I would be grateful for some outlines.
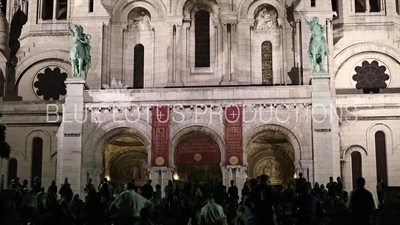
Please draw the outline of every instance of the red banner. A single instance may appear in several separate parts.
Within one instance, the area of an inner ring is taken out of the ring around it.
[[[202,134],[195,134],[187,137],[180,142],[177,147],[175,153],[175,164],[202,164],[221,163],[221,156],[219,147],[217,143],[213,139],[206,135]]]
[[[225,120],[225,149],[226,153],[225,162],[226,165],[243,165],[243,143],[242,132],[243,114],[242,116],[243,111],[242,107],[233,106],[225,108],[225,116],[224,114]]]
[[[151,166],[154,167],[169,166],[169,134],[170,112],[168,107],[157,108],[159,107],[152,107],[152,143],[151,162]]]

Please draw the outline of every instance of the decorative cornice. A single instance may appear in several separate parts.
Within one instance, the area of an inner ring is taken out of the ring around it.
[[[314,129],[315,132],[331,132],[331,129]]]
[[[79,133],[64,133],[64,137],[79,137],[82,135]]]
[[[68,36],[68,32],[66,31],[62,31],[58,32],[31,32],[25,35],[20,37],[19,39],[20,41],[26,38],[31,37],[46,37],[53,36],[55,37]]]

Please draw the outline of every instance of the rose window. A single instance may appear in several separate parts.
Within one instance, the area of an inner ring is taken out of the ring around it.
[[[386,81],[389,80],[389,75],[385,73],[387,69],[386,68],[385,66],[379,66],[378,62],[373,60],[370,64],[368,61],[363,61],[361,66],[357,66],[355,69],[356,74],[352,77],[355,82],[356,80],[356,88],[359,89],[363,89],[363,92],[367,94],[368,93],[379,93],[379,90],[387,88],[387,86]]]
[[[48,67],[43,71],[36,76],[38,80],[34,82],[34,86],[36,89],[36,94],[41,97],[45,100],[59,100],[61,96],[63,96],[67,94],[66,88],[65,81],[67,77],[67,73],[61,71],[61,69],[57,67],[53,69]]]

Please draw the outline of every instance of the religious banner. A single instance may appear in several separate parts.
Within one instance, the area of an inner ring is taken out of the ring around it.
[[[242,111],[243,113],[242,107],[233,106],[225,108],[225,115],[224,113],[225,121],[224,123],[225,127],[225,148],[226,154],[225,161],[225,165],[243,165],[243,149],[242,128],[242,124],[243,120]]]
[[[170,113],[168,107],[152,107],[152,143],[151,162],[151,166],[154,167],[168,166],[169,162],[169,135]]]
[[[221,162],[221,156],[219,147],[217,143],[213,139],[206,135],[202,134],[195,134],[187,137],[182,140],[178,145],[175,152],[175,164],[216,164]]]

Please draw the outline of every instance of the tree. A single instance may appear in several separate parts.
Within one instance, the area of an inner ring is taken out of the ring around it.
[[[2,114],[0,112],[0,158],[3,159],[8,159],[10,155],[11,149],[11,148],[7,142],[6,141],[6,124],[1,121]]]

